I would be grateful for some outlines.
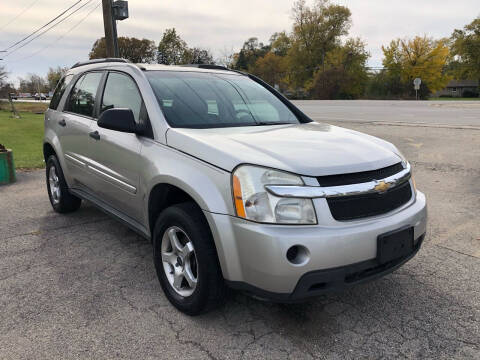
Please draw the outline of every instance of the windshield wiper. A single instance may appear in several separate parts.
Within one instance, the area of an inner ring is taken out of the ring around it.
[[[261,122],[256,122],[255,125],[257,126],[274,125],[281,125],[292,124],[294,123],[286,122],[273,122],[259,121]]]

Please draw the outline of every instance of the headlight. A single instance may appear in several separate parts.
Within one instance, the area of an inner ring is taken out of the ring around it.
[[[275,196],[267,192],[265,188],[266,185],[304,185],[303,180],[298,176],[285,172],[256,166],[244,165],[237,168],[232,175],[232,182],[234,201],[237,216],[250,220],[263,223],[294,224],[316,224],[317,221],[312,201],[311,199],[289,198],[283,198]]]

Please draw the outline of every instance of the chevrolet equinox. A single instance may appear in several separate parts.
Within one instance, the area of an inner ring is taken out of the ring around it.
[[[133,64],[121,59],[100,59],[74,65],[59,82],[45,116],[44,155],[46,163],[46,184],[51,205],[57,213],[77,211],[83,200],[89,201],[152,242],[154,263],[160,283],[169,301],[181,311],[194,316],[220,305],[228,287],[241,290],[261,298],[281,302],[292,302],[365,282],[392,272],[418,253],[426,232],[426,198],[414,185],[411,166],[394,145],[378,138],[343,128],[314,122],[277,91],[255,76],[212,65],[176,66]]]

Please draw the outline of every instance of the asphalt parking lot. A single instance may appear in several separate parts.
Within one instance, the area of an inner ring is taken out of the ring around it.
[[[267,359],[423,358],[440,359],[464,358],[480,360],[480,122],[480,107],[446,108],[441,111],[436,107],[416,109],[417,104],[365,104],[352,102],[347,104],[313,103],[300,104],[313,118],[339,125],[382,137],[396,144],[412,162],[418,188],[426,193],[429,203],[429,221],[427,238],[420,253],[402,268],[378,281],[358,286],[346,292],[320,297],[303,304],[285,305],[262,302],[238,293],[232,294],[226,306],[219,310],[199,317],[191,318],[178,312],[168,303],[159,286],[153,266],[150,243],[86,203],[77,213],[66,216],[55,214],[51,209],[45,189],[43,171],[19,172],[17,183],[0,189],[0,359],[34,358],[39,359],[70,358]],[[406,122],[406,113],[421,114]],[[371,109],[378,106],[384,107],[382,118],[379,109]]]

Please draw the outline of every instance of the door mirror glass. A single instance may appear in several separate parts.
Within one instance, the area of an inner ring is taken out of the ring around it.
[[[131,133],[136,133],[137,129],[133,112],[131,109],[121,108],[113,108],[104,111],[100,116],[97,123],[99,127],[122,132]]]

